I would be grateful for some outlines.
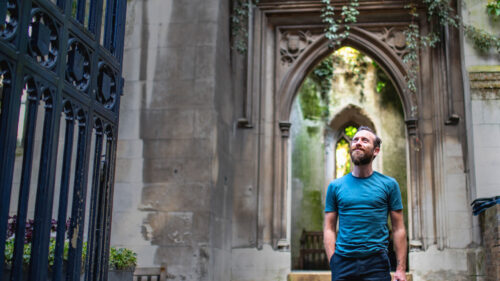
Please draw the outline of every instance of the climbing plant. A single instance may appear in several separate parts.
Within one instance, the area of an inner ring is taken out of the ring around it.
[[[440,25],[433,27],[428,34],[421,35],[419,27],[416,23],[416,19],[419,15],[417,11],[417,1],[413,0],[406,6],[413,19],[405,33],[408,52],[404,55],[403,60],[409,67],[409,72],[406,78],[408,90],[414,93],[417,91],[416,79],[418,70],[418,50],[422,47],[435,47],[438,42],[440,42],[442,28],[445,27],[463,28],[466,36],[472,41],[476,49],[484,53],[494,49],[500,54],[500,37],[468,24],[464,24],[462,20],[455,12],[451,5],[450,0],[421,0],[421,3],[425,4],[429,21],[435,21]],[[349,36],[350,24],[357,22],[358,10],[359,5],[358,0],[351,0],[348,4],[343,6],[341,10],[340,17],[335,17],[335,9],[331,0],[321,0],[324,5],[321,16],[323,21],[327,25],[325,29],[325,37],[331,41],[330,46],[335,46],[340,44],[340,42]],[[500,19],[500,0],[495,0],[488,3],[486,7],[487,13],[495,20]]]
[[[333,85],[331,80],[334,80],[334,73],[336,69],[340,69],[346,81],[350,81],[355,86],[359,89],[359,93],[362,99],[364,95],[365,80],[367,76],[368,65],[372,61],[362,53],[350,47],[344,47],[339,49],[324,59],[308,74],[299,91],[300,104],[303,115],[305,119],[314,120],[327,120],[329,116],[330,94]]]
[[[465,35],[472,41],[475,48],[480,52],[485,53],[493,49],[500,54],[500,37],[472,25],[464,23],[454,10],[450,4],[451,0],[411,0],[407,6],[409,12],[413,19],[405,33],[408,52],[404,55],[403,60],[410,68],[406,78],[408,90],[414,94],[417,90],[416,78],[418,71],[418,50],[422,47],[435,47],[440,40],[442,28],[446,27],[463,28]],[[326,25],[325,30],[325,37],[331,42],[330,47],[334,47],[340,45],[342,41],[349,36],[351,24],[356,23],[359,12],[359,0],[351,0],[337,11],[332,0],[320,0],[324,5],[321,11],[321,18]],[[231,20],[232,48],[244,55],[248,47],[248,25],[253,7],[257,4],[259,0],[233,0]],[[415,20],[419,15],[417,11],[417,1],[425,4],[429,21],[437,22],[438,26],[432,25],[432,29],[428,34],[422,35]],[[486,13],[494,20],[498,20],[500,16],[500,0],[489,1],[486,7]],[[321,86],[322,96],[328,89],[326,84]],[[317,78],[329,74],[318,72]]]
[[[488,14],[496,19],[500,18],[500,0],[495,0],[497,1],[493,1],[489,3],[488,2],[487,9]]]
[[[231,21],[231,26],[232,48],[241,54],[245,54],[247,52],[248,40],[248,30],[249,18],[251,15],[251,11],[258,2],[258,0],[233,0],[232,13],[230,17]]]
[[[350,24],[357,22],[357,16],[359,15],[359,11],[357,9],[359,6],[358,0],[351,0],[348,5],[342,6],[339,19],[335,19],[335,9],[333,5],[330,0],[321,0],[325,5],[322,11],[322,16],[323,22],[327,24],[327,26],[325,29],[325,37],[330,40],[332,48],[335,45],[340,45],[342,40],[348,37],[350,29]]]

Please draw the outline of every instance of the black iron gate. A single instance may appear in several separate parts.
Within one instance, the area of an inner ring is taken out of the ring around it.
[[[0,242],[0,268],[0,281],[16,280],[80,280],[81,271],[85,273],[85,280],[106,280],[108,258],[119,103],[123,85],[122,62],[126,0],[0,0],[0,198]]]

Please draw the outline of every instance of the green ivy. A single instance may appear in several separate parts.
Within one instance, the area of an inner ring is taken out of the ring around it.
[[[347,126],[344,130],[345,135],[351,139],[352,139],[357,132],[357,128],[353,126]]]
[[[381,93],[385,88],[386,86],[386,82],[381,81],[377,81],[376,87],[376,91],[377,93]]]
[[[250,14],[251,9],[258,3],[258,0],[233,0],[233,11],[231,15],[231,28],[232,44],[232,48],[241,54],[245,54],[247,52],[248,40],[248,26]]]
[[[323,20],[327,25],[325,29],[325,37],[331,42],[330,46],[340,45],[342,40],[343,40],[349,36],[350,24],[357,22],[357,17],[359,14],[358,8],[359,6],[358,0],[350,0],[348,5],[344,5],[341,10],[340,19],[335,19],[335,9],[330,0],[321,0],[324,5],[321,16]],[[344,29],[342,32],[339,32],[341,25],[343,25]]]
[[[500,18],[500,0],[496,0],[489,3],[488,2],[487,9],[487,13],[496,20],[496,19]]]
[[[416,93],[417,89],[416,81],[418,73],[418,60],[419,38],[419,29],[418,25],[414,24],[410,24],[408,28],[405,33],[406,37],[406,43],[408,51],[403,57],[403,62],[408,65],[408,73],[406,77],[407,86],[408,90],[412,93]]]
[[[492,48],[496,50],[496,52],[500,53],[500,38],[489,33],[483,29],[477,28],[471,25],[464,26],[465,35],[473,42],[476,49],[483,53],[489,52]]]

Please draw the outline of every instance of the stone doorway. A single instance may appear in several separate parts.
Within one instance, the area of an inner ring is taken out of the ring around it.
[[[323,212],[327,186],[329,182],[350,172],[351,163],[348,151],[348,143],[360,125],[372,127],[383,140],[382,152],[374,161],[375,170],[395,178],[399,182],[403,198],[406,221],[407,217],[406,142],[403,109],[395,88],[385,72],[368,56],[351,47],[340,47],[318,63],[303,81],[293,104],[290,119],[291,126],[290,131],[290,187],[291,199],[288,203],[291,215],[290,237],[293,270],[328,270],[328,264],[323,250],[322,235]]]
[[[413,92],[408,89],[406,81],[409,66],[403,63],[402,58],[407,51],[405,41],[405,32],[411,23],[418,24],[422,34],[430,29],[423,9],[416,9],[421,15],[415,23],[401,1],[360,1],[358,22],[351,27],[350,36],[342,42],[342,46],[350,46],[370,57],[383,71],[391,82],[401,102],[405,139],[408,200],[408,233],[412,251],[425,251],[430,245],[436,245],[440,250],[456,243],[446,239],[448,228],[445,191],[451,188],[465,189],[466,181],[464,171],[457,167],[455,174],[460,180],[449,184],[445,179],[447,165],[464,157],[461,150],[448,155],[445,149],[452,149],[442,141],[446,138],[452,140],[459,139],[465,132],[464,122],[456,124],[448,122],[455,113],[464,117],[462,78],[459,48],[450,48],[448,54],[442,50],[448,44],[459,44],[458,32],[451,31],[449,39],[436,49],[420,49],[417,73],[417,91]],[[248,52],[246,94],[244,102],[244,115],[240,120],[240,126],[255,128],[258,165],[256,175],[257,213],[255,217],[255,232],[241,233],[250,237],[258,249],[269,243],[276,250],[285,253],[290,250],[291,236],[291,213],[288,203],[290,199],[292,184],[290,169],[291,160],[290,133],[294,125],[290,118],[295,98],[308,73],[322,60],[334,51],[323,35],[324,27],[320,15],[322,4],[318,1],[268,1],[262,0],[253,11]],[[450,66],[457,66],[454,71],[448,71]],[[240,237],[237,225],[235,236]]]

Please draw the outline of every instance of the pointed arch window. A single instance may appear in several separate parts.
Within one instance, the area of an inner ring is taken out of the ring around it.
[[[352,138],[357,131],[357,126],[351,125],[346,125],[341,132],[337,142],[335,146],[335,178],[339,178],[349,173],[351,170],[352,165],[349,150],[349,145]]]

